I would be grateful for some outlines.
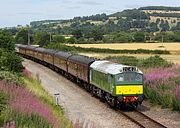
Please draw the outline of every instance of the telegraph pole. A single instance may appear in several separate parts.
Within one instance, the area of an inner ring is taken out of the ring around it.
[[[30,33],[28,29],[28,45],[30,45]]]
[[[50,33],[50,42],[52,42],[52,33],[50,31],[49,35]]]
[[[150,42],[152,42],[152,39],[150,35]]]

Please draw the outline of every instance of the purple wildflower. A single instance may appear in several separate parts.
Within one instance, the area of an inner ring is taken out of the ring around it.
[[[24,87],[23,86],[19,86],[7,84],[5,82],[1,81],[0,82],[0,91],[2,91],[8,95],[9,97],[9,104],[12,109],[14,109],[22,113],[25,113],[30,114],[35,113],[47,119],[49,123],[53,124],[54,126],[58,126],[58,120],[51,110],[50,107],[45,104],[41,101],[34,95],[30,92]]]

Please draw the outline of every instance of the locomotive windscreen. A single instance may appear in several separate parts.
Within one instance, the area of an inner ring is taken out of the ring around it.
[[[124,82],[122,83],[126,82],[124,83],[137,82],[142,82],[143,81],[143,77],[142,74],[141,74],[134,72],[125,72],[116,76],[116,82]]]

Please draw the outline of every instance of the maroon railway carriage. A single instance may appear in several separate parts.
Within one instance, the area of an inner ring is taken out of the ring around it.
[[[19,55],[20,54],[23,56],[27,55],[26,54],[26,49],[27,45],[16,44]]]
[[[45,49],[43,52],[44,58],[44,62],[47,62],[45,63],[49,65],[49,63],[51,67],[52,66],[54,65],[54,55],[57,51],[50,49]]]
[[[27,57],[32,58],[34,58],[35,54],[34,49],[38,47],[32,46],[27,45],[25,48],[26,53]]]
[[[72,75],[78,79],[79,80],[81,80],[88,83],[90,82],[89,73],[90,75],[90,69],[89,69],[91,64],[95,61],[95,58],[90,58],[85,56],[77,55],[72,55],[74,56],[70,56],[68,60],[68,73]]]
[[[60,52],[56,52],[54,55],[54,66],[59,69],[60,69],[65,72],[68,72],[68,68],[67,61],[70,56],[72,56],[72,54],[71,53],[59,51]]]
[[[39,48],[39,47],[34,50],[34,53],[35,51],[34,56],[37,60],[42,62],[43,60],[44,62],[44,51],[47,50],[43,48]]]

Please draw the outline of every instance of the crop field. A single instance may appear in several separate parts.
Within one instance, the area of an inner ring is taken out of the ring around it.
[[[120,43],[111,44],[67,44],[70,46],[77,46],[85,48],[106,48],[118,50],[125,50],[123,49],[132,50],[142,49],[153,50],[165,50],[170,51],[171,54],[169,55],[161,54],[160,56],[170,62],[171,62],[175,63],[180,64],[180,43]],[[106,53],[108,54],[100,53],[94,53],[96,52],[88,53],[84,52],[79,54],[88,56],[93,57],[94,57],[102,59],[107,57],[110,56],[133,56],[141,59],[151,57],[149,56],[153,56],[153,54],[117,54],[111,53],[113,54]]]
[[[152,54],[110,54],[96,53],[79,53],[79,54],[91,57],[94,57],[99,59],[103,59],[109,56],[118,56],[116,57],[121,56],[133,56],[138,58],[139,59],[145,59],[151,56],[155,56]],[[180,55],[159,55],[159,56],[168,61],[173,63],[180,64]]]
[[[107,48],[117,50],[122,50],[126,49],[131,50],[143,49],[152,50],[167,50],[171,52],[173,54],[180,54],[180,43],[113,43],[111,44],[67,44],[70,46],[77,46],[85,48]]]

